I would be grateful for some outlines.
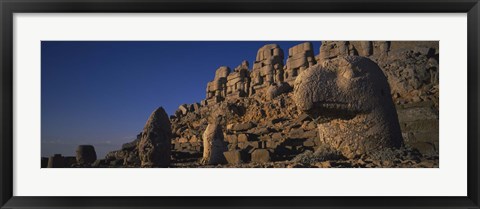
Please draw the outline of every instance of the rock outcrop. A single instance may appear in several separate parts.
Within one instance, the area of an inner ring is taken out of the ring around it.
[[[403,142],[397,115],[392,100],[387,80],[380,68],[372,61],[367,58],[356,56],[347,56],[328,60],[305,71],[299,75],[295,82],[294,99],[297,106],[300,110],[317,119],[320,141],[327,145],[341,151],[345,156],[352,157],[390,147],[400,147]]]
[[[138,151],[142,167],[167,167],[170,165],[171,151],[171,140],[172,136],[171,129],[171,124],[167,115],[164,109],[160,107],[151,114],[144,127],[141,138],[138,144]]]

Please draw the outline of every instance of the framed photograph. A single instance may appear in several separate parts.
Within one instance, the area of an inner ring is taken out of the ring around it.
[[[421,1],[293,1],[289,0],[233,1],[186,0],[182,1],[149,0],[140,2],[125,0],[64,1],[60,0],[18,1],[0,0],[2,22],[1,43],[1,113],[0,198],[1,208],[200,208],[212,207],[233,208],[372,208],[479,208],[478,115],[479,5],[477,0],[457,1],[449,0]]]

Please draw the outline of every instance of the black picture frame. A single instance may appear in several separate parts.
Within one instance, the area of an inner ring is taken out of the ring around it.
[[[478,121],[479,111],[478,104],[479,84],[479,20],[480,6],[477,0],[421,0],[409,1],[387,0],[382,1],[374,0],[263,0],[232,0],[228,1],[216,0],[89,0],[82,1],[75,0],[0,0],[1,18],[1,49],[0,53],[1,73],[1,101],[0,105],[1,109],[0,178],[0,205],[4,208],[158,208],[279,208],[372,208],[479,208],[479,150],[478,136],[479,130]],[[205,12],[220,13],[256,13],[260,12],[273,13],[284,12],[309,13],[468,13],[468,26],[468,195],[464,197],[306,197],[29,197],[13,196],[13,119],[13,54],[13,13],[127,13],[200,13]]]

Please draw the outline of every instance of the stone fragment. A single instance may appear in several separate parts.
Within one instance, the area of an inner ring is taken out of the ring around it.
[[[232,143],[237,143],[238,142],[237,137],[236,135],[227,135],[226,138],[227,142]]]
[[[239,151],[237,150],[231,150],[233,151],[228,151],[223,153],[229,165],[230,164],[238,164],[242,163],[241,155]]]
[[[189,109],[187,106],[187,104],[183,104],[179,106],[178,109],[181,113],[182,115],[186,115],[188,113]]]
[[[282,82],[277,82],[279,83],[274,83],[269,86],[266,92],[266,98],[269,100],[273,99],[278,96],[282,94],[290,92],[292,89],[292,88],[288,83]]]
[[[65,161],[64,157],[60,154],[55,154],[54,156],[50,157],[49,158],[47,168],[64,168],[65,166]]]
[[[284,137],[282,133],[275,133],[272,135],[272,139],[275,141],[281,141]]]
[[[237,138],[239,143],[244,143],[249,141],[249,137],[248,134],[239,134]]]
[[[171,151],[171,140],[172,136],[171,125],[168,116],[163,108],[159,106],[150,116],[145,125],[143,130],[141,139],[138,144],[138,148],[139,156],[141,163],[141,167],[167,167],[170,165]]]
[[[310,116],[308,114],[304,113],[300,115],[297,119],[297,123],[303,123],[305,121],[310,121],[312,120]]]
[[[242,131],[246,131],[256,126],[254,125],[256,124],[254,124],[250,122],[246,122],[248,123],[244,123],[234,124],[231,128],[232,131],[240,132]]]
[[[303,146],[310,147],[314,147],[315,145],[314,140],[312,139],[307,139],[307,140],[303,142]]]
[[[251,161],[254,162],[261,163],[265,163],[270,162],[270,154],[268,150],[266,149],[256,149],[252,152],[251,157]]]

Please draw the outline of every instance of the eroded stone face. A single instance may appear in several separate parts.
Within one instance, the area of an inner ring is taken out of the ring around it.
[[[172,139],[171,126],[170,121],[164,109],[160,107],[151,114],[144,127],[141,138],[138,144],[138,150],[142,168],[143,167],[167,167],[170,165],[171,145],[171,137]]]
[[[341,151],[345,155],[349,157],[388,147],[399,147],[403,142],[396,112],[390,94],[390,89],[385,76],[379,67],[372,61],[367,58],[356,56],[347,56],[325,61],[306,70],[297,77],[294,88],[294,100],[298,108],[312,117],[317,119],[320,140],[326,144]]]
[[[227,92],[227,78],[230,73],[230,68],[226,66],[220,66],[216,71],[214,80],[208,83],[207,85],[206,94],[207,102],[208,100],[216,102],[222,101],[226,96]]]
[[[275,44],[268,44],[259,49],[257,53],[256,60],[254,63],[251,75],[250,94],[253,94],[275,82],[283,80],[283,66],[284,54],[282,50],[279,45]]]
[[[219,124],[219,120],[214,121],[216,122],[209,123],[202,137],[203,139],[204,150],[203,151],[203,157],[201,161],[202,164],[208,164],[212,165],[219,164],[223,164],[227,162],[223,153],[229,150],[226,143],[224,140],[223,130]]]
[[[240,97],[244,97],[249,95],[250,81],[250,76],[249,65],[248,61],[244,60],[241,65],[237,66],[232,73],[229,74],[227,78],[227,93],[226,91],[227,97],[237,98]]]
[[[76,154],[76,159],[77,163],[82,165],[87,164],[91,164],[97,160],[97,156],[94,147],[91,145],[80,145],[77,147]]]

